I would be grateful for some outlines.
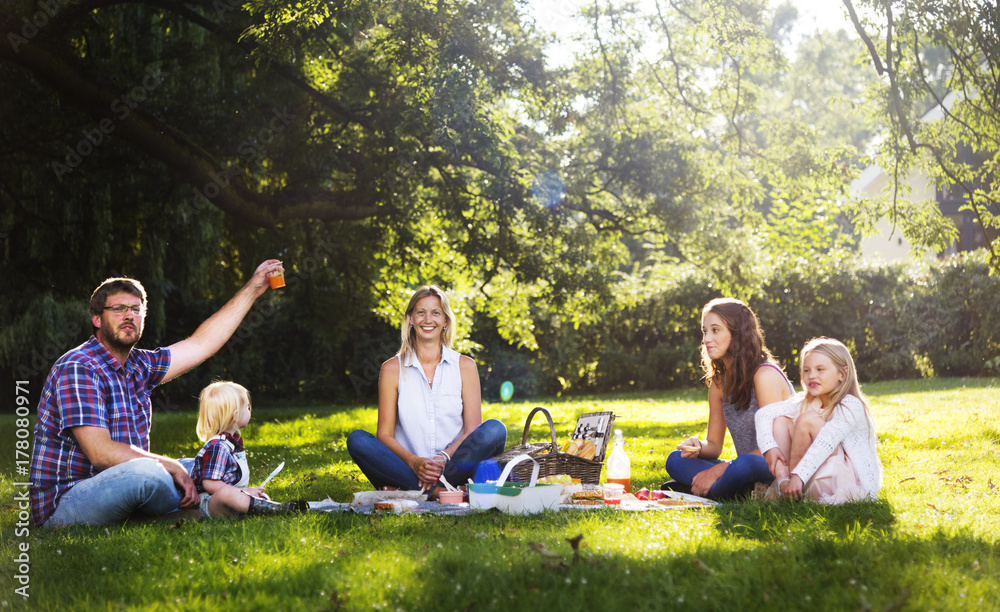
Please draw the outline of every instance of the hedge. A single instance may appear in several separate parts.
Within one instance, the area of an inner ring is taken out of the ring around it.
[[[789,261],[773,270],[745,299],[760,317],[769,347],[794,381],[798,380],[798,352],[809,338],[825,336],[841,339],[852,351],[862,382],[938,375],[955,376],[990,376],[1000,374],[1000,278],[990,275],[983,251],[956,256],[923,268],[898,264],[878,264],[851,258]],[[539,349],[534,355],[521,351],[522,371],[531,380],[527,387],[543,392],[603,392],[625,390],[651,390],[690,386],[700,381],[700,310],[709,299],[721,296],[719,279],[704,271],[692,271],[670,283],[668,288],[635,306],[610,313],[600,324],[579,327],[537,324]],[[516,376],[510,380],[519,388]],[[509,350],[504,359],[511,361]]]

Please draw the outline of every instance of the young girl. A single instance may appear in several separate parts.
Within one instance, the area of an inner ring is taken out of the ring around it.
[[[846,346],[839,341],[827,338],[817,338],[807,342],[801,353],[800,370],[804,393],[760,410],[756,418],[758,444],[775,479],[767,495],[770,499],[785,496],[798,499],[804,495],[823,503],[835,504],[866,498],[876,498],[881,484],[881,465],[877,455],[875,429],[868,405],[860,389],[853,360]]]
[[[794,389],[766,346],[758,318],[746,304],[733,298],[719,298],[711,301],[704,307],[702,317],[702,364],[709,389],[709,412],[707,439],[703,440],[693,437],[684,441],[667,457],[666,470],[675,483],[665,483],[664,487],[682,490],[689,486],[692,493],[713,499],[728,500],[748,494],[757,482],[771,483],[773,478],[757,446],[755,415],[759,407],[791,397]],[[738,457],[731,461],[718,460],[728,428]]]
[[[191,475],[200,495],[200,510],[204,517],[231,516],[235,514],[270,514],[304,511],[308,505],[300,500],[280,504],[270,500],[262,487],[249,487],[249,471],[240,431],[250,420],[250,407],[249,392],[239,384],[221,381],[210,384],[201,392],[197,434],[205,444],[196,457]]]

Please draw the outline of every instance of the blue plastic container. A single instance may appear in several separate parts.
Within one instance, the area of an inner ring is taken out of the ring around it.
[[[495,481],[501,476],[501,469],[497,461],[493,459],[487,459],[480,462],[474,474],[473,482],[480,484]]]

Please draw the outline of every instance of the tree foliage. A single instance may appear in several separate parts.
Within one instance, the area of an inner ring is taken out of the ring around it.
[[[281,2],[274,0],[85,0],[77,2],[13,0],[0,6],[0,23],[9,35],[0,48],[0,85],[3,89],[0,156],[3,248],[11,286],[24,288],[0,297],[0,357],[5,367],[43,373],[45,360],[78,342],[81,331],[61,333],[82,311],[83,298],[105,276],[125,273],[142,279],[151,293],[148,344],[171,343],[189,332],[240,286],[259,260],[277,255],[288,269],[289,287],[262,300],[226,351],[175,387],[187,395],[212,376],[258,381],[256,391],[337,395],[372,391],[378,363],[394,351],[394,329],[414,285],[440,283],[454,298],[462,350],[475,352],[486,371],[518,368],[528,353],[569,385],[599,371],[605,338],[578,336],[576,331],[623,314],[694,271],[711,279],[703,290],[753,297],[775,264],[806,255],[837,257],[852,243],[840,205],[864,131],[845,109],[857,101],[862,81],[844,60],[851,41],[821,33],[804,41],[793,65],[784,56],[782,33],[793,16],[787,6],[775,11],[763,0],[660,0],[645,4],[601,2],[584,5],[575,60],[565,67],[545,64],[547,37],[531,21],[521,0],[415,2],[364,0]]]
[[[887,133],[878,150],[878,158],[893,178],[887,198],[871,209],[873,216],[887,216],[918,244],[941,248],[954,239],[954,226],[937,212],[936,204],[908,205],[900,200],[902,174],[912,165],[924,169],[940,189],[960,192],[965,198],[964,209],[972,212],[989,245],[991,269],[1000,273],[1000,173],[996,172],[1000,156],[1000,63],[1000,14],[995,1],[944,0],[932,3],[903,0],[880,2],[843,0],[865,45],[869,62],[880,78],[873,90],[874,114],[884,119]],[[967,149],[972,155],[960,154]]]

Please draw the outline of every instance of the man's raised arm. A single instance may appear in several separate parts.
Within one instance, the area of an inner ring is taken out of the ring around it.
[[[269,287],[267,275],[274,271],[283,269],[279,260],[271,259],[260,264],[247,284],[224,306],[199,326],[192,336],[168,347],[171,354],[170,366],[161,384],[192,369],[213,355],[228,341],[250,309],[257,298],[263,294]]]

